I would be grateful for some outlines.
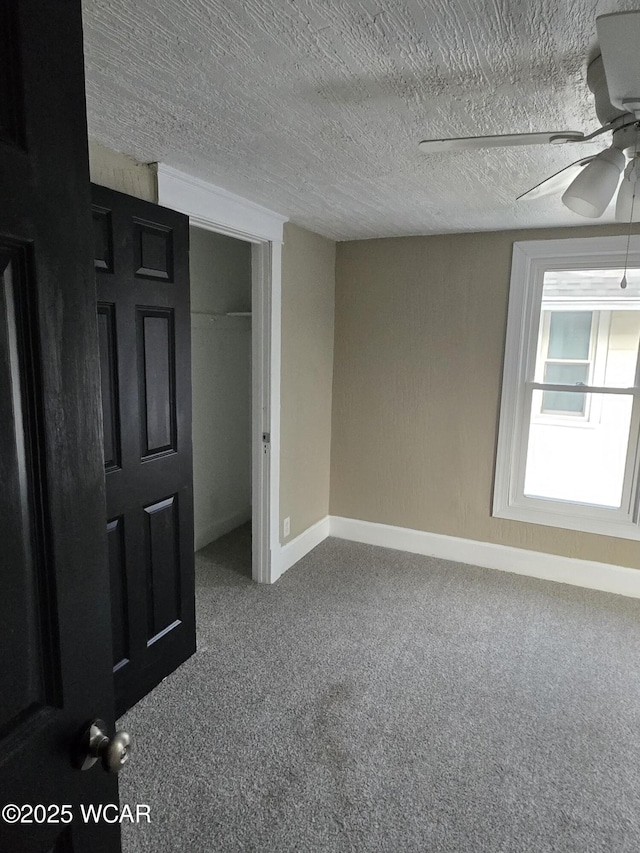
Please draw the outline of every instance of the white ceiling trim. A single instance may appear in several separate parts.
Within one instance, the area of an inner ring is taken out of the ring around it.
[[[243,235],[255,242],[257,238],[274,242],[283,242],[283,225],[289,218],[200,179],[162,163],[156,165],[158,182],[158,202],[163,205],[188,215],[192,224],[210,228],[215,223],[216,231],[234,236]]]

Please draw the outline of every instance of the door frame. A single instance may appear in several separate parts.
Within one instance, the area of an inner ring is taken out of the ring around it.
[[[262,583],[273,583],[279,576],[280,413],[281,336],[281,260],[284,224],[288,218],[207,182],[160,162],[155,165],[157,175],[158,203],[189,215],[190,225],[252,243],[252,556],[252,580]]]

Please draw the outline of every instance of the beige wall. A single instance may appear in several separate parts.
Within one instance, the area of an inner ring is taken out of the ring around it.
[[[284,242],[282,256],[282,340],[281,431],[280,541],[289,541],[329,513],[329,500],[334,314],[335,260],[336,244],[332,241],[287,223],[284,228]],[[283,536],[283,518],[291,517],[291,531],[286,540]]]
[[[329,513],[329,498],[335,271],[335,242],[288,223],[284,227],[284,243],[282,251],[282,330],[280,535],[281,541],[289,541]],[[127,155],[115,152],[91,140],[89,146],[91,181],[151,201],[157,201],[157,184],[155,171],[151,166],[137,162]],[[196,291],[192,310],[210,310]],[[291,517],[291,535],[284,540],[282,520]]]
[[[157,180],[154,168],[147,164],[140,163],[125,154],[115,152],[95,141],[89,139],[89,161],[91,182],[152,202],[157,202]]]
[[[336,307],[330,514],[640,568],[640,545],[636,542],[493,518],[490,514],[512,249],[513,241],[613,234],[623,229],[603,227],[465,234],[338,243],[336,271]]]

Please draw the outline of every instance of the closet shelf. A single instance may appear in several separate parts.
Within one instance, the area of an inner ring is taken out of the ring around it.
[[[222,317],[252,317],[252,311],[246,312],[239,312],[224,312],[220,313],[198,312],[191,312],[192,316],[197,317],[219,318]]]
[[[231,330],[242,331],[250,329],[251,312],[231,312],[221,313],[191,312],[191,324],[193,328],[206,328],[214,325]]]

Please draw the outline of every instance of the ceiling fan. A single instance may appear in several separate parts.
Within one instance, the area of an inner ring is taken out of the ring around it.
[[[542,144],[567,144],[588,142],[608,132],[612,132],[611,145],[598,153],[578,159],[519,196],[518,200],[541,198],[563,190],[562,203],[579,215],[594,218],[601,216],[618,190],[615,216],[618,221],[640,221],[640,191],[637,205],[634,204],[637,183],[640,179],[640,57],[638,46],[640,42],[640,10],[602,15],[595,20],[601,54],[587,67],[587,83],[594,96],[596,113],[602,127],[588,135],[577,131],[563,131],[427,140],[420,142],[419,147],[425,154],[497,147]]]

